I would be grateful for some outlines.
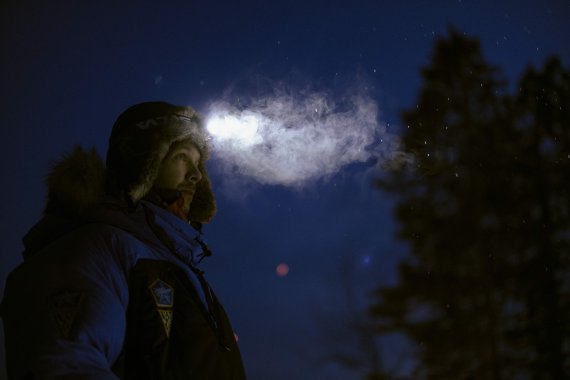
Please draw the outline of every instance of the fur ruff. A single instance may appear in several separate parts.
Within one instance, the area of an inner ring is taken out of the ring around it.
[[[194,222],[205,223],[210,222],[216,211],[216,205],[209,177],[205,166],[205,162],[209,155],[209,149],[207,139],[207,135],[204,133],[203,128],[198,122],[189,123],[180,121],[170,123],[161,127],[160,134],[160,139],[153,144],[152,151],[147,154],[140,172],[141,174],[135,181],[128,185],[127,193],[132,203],[136,204],[148,194],[152,187],[157,177],[162,162],[167,155],[172,145],[178,142],[190,139],[196,145],[200,152],[200,158],[199,169],[202,175],[202,179],[197,183],[194,198],[190,206],[189,216],[189,220]],[[189,115],[197,118],[197,114],[193,113]]]
[[[165,103],[153,102],[134,106],[118,118],[110,138],[106,164],[106,169],[101,158],[94,149],[87,151],[78,146],[68,155],[54,165],[47,179],[48,194],[45,212],[65,216],[78,216],[87,210],[105,194],[116,196],[134,206],[150,192],[158,174],[162,162],[175,142],[190,140],[198,147],[201,156],[199,166],[203,178],[197,183],[194,198],[190,206],[189,221],[199,223],[208,223],[213,217],[216,210],[215,200],[204,162],[209,156],[208,137],[199,115],[191,108],[174,106]]]
[[[161,128],[161,138],[154,147],[153,151],[148,154],[148,158],[145,163],[138,181],[133,186],[128,193],[131,198],[135,203],[141,200],[150,190],[157,176],[162,162],[168,153],[169,149],[174,143],[188,139],[192,140],[198,146],[201,156],[208,155],[208,150],[204,140],[204,136],[198,133],[196,125],[184,123],[172,123]],[[201,157],[202,162],[208,157]]]
[[[59,161],[53,164],[49,174],[46,179],[46,183],[48,188],[46,204],[44,214],[52,214],[61,216],[78,217],[88,210],[101,199],[104,193],[105,175],[105,167],[102,159],[94,148],[85,151],[81,146],[76,146],[71,153],[67,154]]]
[[[48,190],[44,213],[74,219],[78,219],[102,199],[105,194],[105,187],[106,173],[105,166],[101,157],[94,148],[86,150],[80,146],[76,146],[73,151],[54,163],[46,179]],[[209,222],[215,214],[216,208],[211,186],[204,163],[204,156],[199,163],[199,169],[202,174],[202,178],[196,186],[196,191],[190,207],[189,220],[194,222],[205,223]],[[146,163],[144,174],[133,187],[130,193],[132,200],[136,203],[143,199],[151,189],[160,168],[160,164],[170,149],[170,145],[166,139],[159,144],[157,149]],[[188,133],[176,134],[177,139],[173,139],[172,143],[189,138],[194,141],[193,131],[188,131]],[[200,149],[205,153],[208,151]]]
[[[198,223],[208,223],[213,217],[216,210],[215,200],[206,168],[205,163],[209,153],[209,136],[203,125],[200,115],[190,107],[174,105],[162,102],[147,102],[131,106],[119,116],[114,125],[109,142],[109,147],[106,160],[107,168],[106,192],[122,199],[128,204],[135,205],[150,192],[160,169],[161,163],[174,143],[185,140],[191,140],[199,149],[201,157],[199,166],[202,176],[196,187],[194,198],[190,207],[189,220]]]

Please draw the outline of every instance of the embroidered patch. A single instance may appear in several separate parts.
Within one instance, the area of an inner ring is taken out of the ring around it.
[[[150,285],[150,289],[153,295],[155,302],[158,307],[173,307],[173,300],[174,292],[172,286],[161,280],[157,279]]]
[[[53,296],[54,314],[56,321],[64,338],[69,339],[72,328],[83,298],[83,293],[79,291],[64,290]]]
[[[157,309],[167,337],[169,338],[172,324],[173,310],[172,311],[173,305],[174,290],[172,286],[160,279],[156,279],[149,287],[153,296]]]

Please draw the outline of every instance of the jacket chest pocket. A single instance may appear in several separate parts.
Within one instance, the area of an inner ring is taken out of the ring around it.
[[[188,368],[197,368],[207,359],[212,350],[218,350],[219,342],[219,334],[215,324],[196,289],[188,278],[188,274],[181,268],[170,262],[143,259],[136,264],[129,277],[129,304],[127,312],[127,331],[125,343],[125,363],[129,373],[137,375],[128,378],[138,378],[142,379],[163,378],[167,372],[178,373],[187,372]],[[134,363],[139,363],[139,369],[133,370]]]

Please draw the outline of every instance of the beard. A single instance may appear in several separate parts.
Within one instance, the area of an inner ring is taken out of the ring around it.
[[[186,215],[188,215],[190,207],[191,204],[194,197],[195,190],[191,190],[193,191],[187,190],[183,190],[185,191],[180,191],[181,197],[183,201],[181,206]]]
[[[152,189],[145,198],[153,203],[158,205],[166,209],[186,221],[189,221],[189,215],[190,206],[194,197],[194,190],[188,187],[181,188],[183,190],[173,189],[165,189],[153,187]]]

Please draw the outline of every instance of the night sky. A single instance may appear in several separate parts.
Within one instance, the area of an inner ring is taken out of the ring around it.
[[[250,379],[359,379],[362,375],[325,359],[341,350],[358,349],[357,339],[347,326],[352,314],[365,310],[372,287],[396,281],[395,263],[407,254],[407,246],[395,239],[392,209],[395,199],[370,185],[380,173],[382,160],[397,151],[400,110],[414,106],[421,81],[420,68],[428,63],[434,42],[452,26],[481,41],[485,59],[501,68],[513,89],[520,74],[530,64],[540,68],[547,56],[558,54],[566,68],[570,62],[570,0],[530,1],[241,1],[99,1],[89,6],[79,1],[8,1],[0,5],[0,39],[2,84],[0,88],[2,186],[0,290],[3,294],[5,277],[21,261],[22,237],[41,215],[45,196],[44,178],[52,162],[77,144],[94,147],[104,156],[106,144],[114,119],[127,107],[140,101],[161,100],[192,106],[210,119],[230,109],[268,114],[276,104],[285,104],[284,112],[270,114],[279,121],[286,116],[290,127],[301,128],[311,117],[317,120],[303,136],[290,135],[287,129],[275,130],[270,144],[286,153],[270,156],[251,156],[244,144],[231,149],[218,141],[208,165],[218,200],[218,215],[204,230],[214,254],[204,266],[206,275],[227,309],[236,332]],[[377,342],[389,361],[408,349],[401,339]],[[318,144],[330,138],[332,149]],[[4,368],[4,348],[2,344],[0,367]],[[260,166],[269,168],[263,172],[254,172]],[[345,136],[353,142],[343,146]]]

